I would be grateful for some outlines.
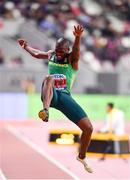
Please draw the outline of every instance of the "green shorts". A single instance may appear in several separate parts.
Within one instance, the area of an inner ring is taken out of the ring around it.
[[[80,107],[72,97],[70,93],[62,91],[63,90],[59,90],[53,89],[53,98],[51,102],[51,107],[52,107],[60,111],[69,119],[76,124],[83,118],[87,117],[87,115],[84,110]]]

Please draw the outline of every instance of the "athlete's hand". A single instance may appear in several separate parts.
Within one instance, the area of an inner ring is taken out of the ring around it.
[[[18,39],[18,42],[21,47],[25,49],[27,45],[27,41],[23,39]]]
[[[81,25],[76,25],[78,26],[74,26],[74,30],[73,33],[75,37],[80,37],[82,34],[84,30],[83,26]]]

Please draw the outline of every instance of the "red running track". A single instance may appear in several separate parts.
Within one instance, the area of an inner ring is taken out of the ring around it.
[[[88,158],[89,162],[94,170],[94,173],[90,174],[85,171],[81,163],[77,162],[75,158],[77,154],[77,147],[73,146],[66,146],[50,145],[48,142],[48,138],[49,130],[56,129],[72,129],[76,130],[77,126],[70,122],[56,121],[51,121],[48,123],[44,123],[41,121],[25,121],[21,122],[5,121],[0,121],[0,140],[1,144],[0,161],[0,168],[2,172],[0,170],[0,180],[11,179],[13,180],[28,179],[32,180],[43,179],[98,179],[102,180],[106,179],[123,180],[130,179],[130,158],[124,160],[120,158],[113,159],[109,158],[104,161],[99,161],[98,158]],[[94,122],[93,124],[95,132],[100,127],[100,123]],[[130,121],[126,125],[126,131],[130,136]]]
[[[55,162],[52,162],[45,157],[39,153],[34,150],[36,149],[34,149],[21,140],[20,140],[18,135],[10,132],[3,126],[1,126],[0,131],[1,153],[0,151],[1,159],[0,168],[2,169],[2,173],[4,174],[6,178],[4,179],[13,179],[11,180],[18,179],[46,179],[73,179],[73,174],[72,176],[67,172],[66,172],[56,165]]]

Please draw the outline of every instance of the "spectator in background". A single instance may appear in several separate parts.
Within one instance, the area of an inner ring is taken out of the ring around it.
[[[120,136],[125,134],[125,130],[124,113],[122,111],[115,108],[114,107],[114,103],[108,103],[107,106],[107,113],[105,125],[103,126],[99,132],[102,133],[108,133],[110,135],[114,134]],[[103,156],[99,159],[101,160],[105,160],[105,157],[107,153],[111,152],[113,146],[113,142],[109,140],[106,140],[105,147],[104,145]]]
[[[54,40],[54,41],[64,35],[68,39],[73,42],[71,31],[72,27],[76,24],[82,24],[84,27],[84,36],[81,48],[88,49],[81,54],[85,55],[91,51],[92,55],[96,57],[96,65],[90,67],[95,71],[114,71],[119,62],[121,57],[128,53],[130,48],[130,0],[120,0],[114,1],[100,0],[98,1],[94,0],[90,1],[84,0],[40,0],[36,1],[30,0],[23,1],[19,0],[9,1],[0,1],[0,28],[3,28],[4,24],[4,21],[12,21],[17,19],[18,26],[22,21],[27,22],[22,26],[26,28],[26,23],[29,24],[33,21],[33,25],[46,36]],[[7,33],[12,36],[17,35],[17,29]],[[48,44],[47,40],[44,44]],[[126,44],[123,44],[125,40]],[[98,67],[101,66],[101,68]]]
[[[124,112],[122,112],[122,111],[115,108],[114,107],[114,103],[108,103],[107,106],[107,113],[105,125],[100,129],[100,132],[105,133],[112,133],[116,135],[124,135],[125,131],[124,124],[125,124],[124,119]]]

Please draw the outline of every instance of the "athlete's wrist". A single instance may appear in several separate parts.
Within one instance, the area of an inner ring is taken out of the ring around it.
[[[26,44],[24,44],[23,49],[25,49],[26,50],[28,45]]]
[[[81,35],[77,35],[75,36],[75,40],[76,40],[80,41],[81,37]]]

